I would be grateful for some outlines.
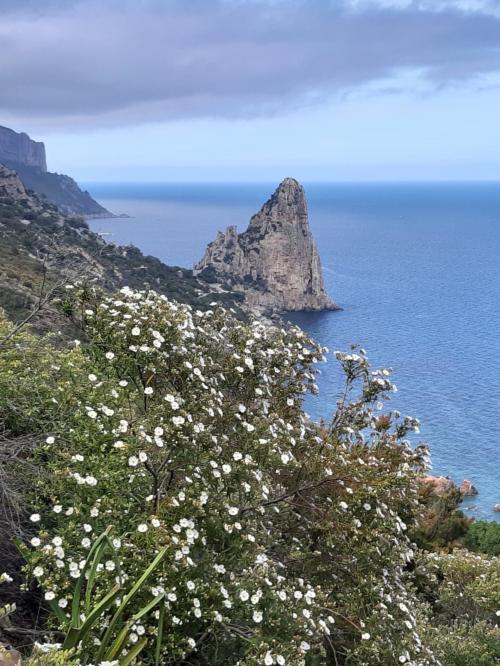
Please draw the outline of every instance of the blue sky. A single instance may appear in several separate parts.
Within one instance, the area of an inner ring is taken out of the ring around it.
[[[289,174],[303,180],[403,180],[500,179],[500,3],[495,0],[194,0],[87,0],[3,1],[0,7],[0,36],[8,54],[0,63],[0,123],[46,141],[50,169],[71,174],[81,180],[215,180],[278,180]]]

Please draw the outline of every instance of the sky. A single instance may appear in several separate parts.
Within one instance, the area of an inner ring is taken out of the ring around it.
[[[70,174],[82,181],[267,181],[292,176],[307,181],[500,179],[500,0],[0,0],[0,123],[45,142],[50,170]]]

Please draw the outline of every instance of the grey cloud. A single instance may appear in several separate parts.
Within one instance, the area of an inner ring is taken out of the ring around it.
[[[223,116],[228,117],[278,113],[391,76],[400,69],[423,69],[429,82],[437,87],[500,70],[500,20],[484,11],[466,11],[465,0],[441,1],[438,12],[428,8],[428,2],[409,1],[392,8],[390,0],[327,1],[199,0],[120,0],[30,0],[2,0],[0,7],[0,114],[60,126],[104,126],[183,117]]]

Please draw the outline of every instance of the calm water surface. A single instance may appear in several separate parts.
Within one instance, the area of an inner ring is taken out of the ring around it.
[[[451,475],[457,482],[469,477],[481,492],[464,506],[473,515],[500,520],[491,508],[500,498],[500,184],[455,184],[306,184],[311,226],[319,247],[329,294],[344,308],[342,312],[294,315],[294,321],[330,350],[347,349],[352,342],[365,346],[374,365],[392,366],[399,391],[392,402],[397,409],[422,419],[420,438],[431,445],[434,473]],[[199,258],[217,230],[234,223],[242,231],[276,184],[221,185],[91,184],[86,187],[111,211],[128,213],[132,219],[92,221],[92,229],[112,234],[109,239],[118,244],[133,244],[171,264],[190,267]],[[319,378],[320,396],[307,402],[308,412],[315,417],[331,415],[342,380],[334,359],[330,357]]]

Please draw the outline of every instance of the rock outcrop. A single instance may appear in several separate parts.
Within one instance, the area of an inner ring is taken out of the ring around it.
[[[80,215],[93,218],[113,217],[113,215],[91,197],[87,191],[82,191],[76,182],[68,176],[47,171],[45,148],[43,143],[33,141],[26,133],[18,133],[8,128],[0,127],[0,163],[16,172],[26,187],[43,196],[50,202],[55,204],[63,213]]]
[[[13,162],[36,168],[43,172],[47,171],[45,148],[44,143],[34,141],[25,133],[18,133],[11,129],[0,126],[0,161]]]
[[[319,254],[309,227],[307,205],[303,187],[294,178],[286,178],[258,213],[252,217],[246,231],[238,235],[235,225],[228,227],[224,233],[219,232],[216,238],[208,247],[203,258],[194,266],[194,272],[206,279],[216,280],[220,278],[231,285],[232,289],[242,292],[249,307],[261,310],[276,311],[314,311],[338,309],[325,290]]]
[[[459,488],[460,494],[463,496],[469,497],[477,495],[478,491],[471,481],[464,479]]]
[[[431,494],[441,497],[446,495],[452,491],[457,489],[454,483],[449,477],[439,476],[433,476],[429,475],[421,478],[421,482],[424,486],[428,488]]]

